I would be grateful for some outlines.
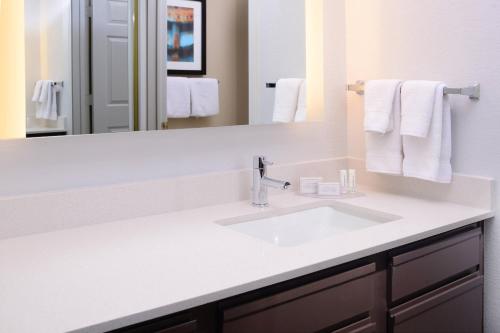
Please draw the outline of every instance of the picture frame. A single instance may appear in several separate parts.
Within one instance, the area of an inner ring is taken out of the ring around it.
[[[168,75],[180,75],[199,76],[206,75],[206,0],[166,0],[165,26],[167,30],[165,34],[167,39],[166,44],[166,58]]]

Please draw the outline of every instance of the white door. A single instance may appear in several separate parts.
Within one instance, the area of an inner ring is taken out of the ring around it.
[[[129,61],[128,56],[129,50],[128,46],[129,38],[129,13],[128,0],[92,0],[92,18],[93,22],[92,37],[92,47],[93,119],[93,133],[108,133],[128,131],[132,130],[132,124],[130,124],[129,93]]]

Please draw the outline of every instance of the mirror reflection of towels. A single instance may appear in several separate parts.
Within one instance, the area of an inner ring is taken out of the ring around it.
[[[167,118],[189,118],[191,114],[191,96],[189,79],[184,77],[167,77]]]
[[[299,95],[297,109],[294,121],[297,122],[306,122],[308,118],[308,106],[307,101],[308,103],[307,86],[307,80],[303,80],[300,90]]]
[[[56,121],[58,118],[58,112],[57,93],[61,91],[60,87],[56,85],[54,81],[48,80],[41,80],[36,83],[32,100],[36,105],[36,118],[40,119]]]
[[[219,92],[219,83],[217,79],[207,78],[194,78],[190,79],[191,95],[192,106],[191,115],[193,117],[209,117],[218,115],[220,111]]]
[[[273,116],[273,122],[278,123],[290,123],[294,122],[297,111],[301,87],[304,81],[303,79],[296,79],[292,78],[290,79],[282,79],[278,80],[276,87],[275,104]]]

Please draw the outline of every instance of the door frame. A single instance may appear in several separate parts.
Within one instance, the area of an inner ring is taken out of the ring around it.
[[[161,89],[158,83],[160,76],[157,71],[159,60],[162,56],[158,54],[159,37],[158,16],[158,8],[163,0],[143,0],[147,5],[139,8],[147,11],[143,14],[139,16],[147,18],[143,25],[139,21],[139,32],[143,28],[141,36],[146,35],[146,43],[138,43],[143,49],[140,48],[139,54],[144,57],[139,56],[139,77],[142,77],[146,82],[141,86],[139,98],[144,103],[138,103],[147,109],[139,112],[147,114],[147,130],[151,131],[161,129],[162,117],[159,110],[162,110],[159,101]]]
[[[73,108],[73,135],[86,134],[91,134],[92,130],[91,109],[92,105],[91,82],[88,74],[90,71],[90,52],[88,52],[88,45],[90,45],[90,38],[89,34],[91,25],[91,18],[88,12],[91,5],[91,0],[71,0],[71,37],[72,58],[73,102],[72,100]]]
[[[148,50],[149,54],[148,63],[148,72],[150,75],[149,83],[155,87],[151,87],[148,99],[149,103],[154,103],[154,108],[149,112],[154,112],[154,120],[149,123],[154,129],[161,130],[163,123],[167,121],[166,112],[166,94],[167,72],[167,66],[166,61],[161,61],[166,58],[166,47],[167,33],[166,29],[167,23],[161,16],[167,8],[167,0],[149,0],[150,7],[148,11]]]

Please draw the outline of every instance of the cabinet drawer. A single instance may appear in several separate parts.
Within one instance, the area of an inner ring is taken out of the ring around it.
[[[420,333],[424,332],[429,333],[482,333],[483,301],[483,277],[477,274],[462,279],[455,282],[400,306],[390,311],[391,322],[392,328],[391,332],[398,333]]]
[[[374,275],[376,268],[374,263],[293,289],[225,310],[223,312],[223,333],[248,333],[262,332],[271,333],[294,333],[315,332],[325,329],[341,322],[369,312],[373,308],[374,296]]]
[[[171,327],[162,329],[154,333],[196,333],[197,327],[197,322],[195,321],[191,321],[186,323],[181,324]]]
[[[348,326],[334,331],[331,333],[375,333],[376,331],[376,323],[373,322],[371,318],[368,318],[364,320]]]
[[[391,294],[391,300],[394,302],[412,294],[426,289],[457,275],[479,267],[481,260],[481,229],[476,229],[418,249],[399,255],[392,257],[391,264],[391,275],[392,279]]]
[[[180,317],[174,317],[161,320],[157,320],[147,323],[140,324],[130,327],[118,330],[111,332],[112,333],[177,333],[196,333],[198,330],[198,320],[190,320],[182,316]]]

